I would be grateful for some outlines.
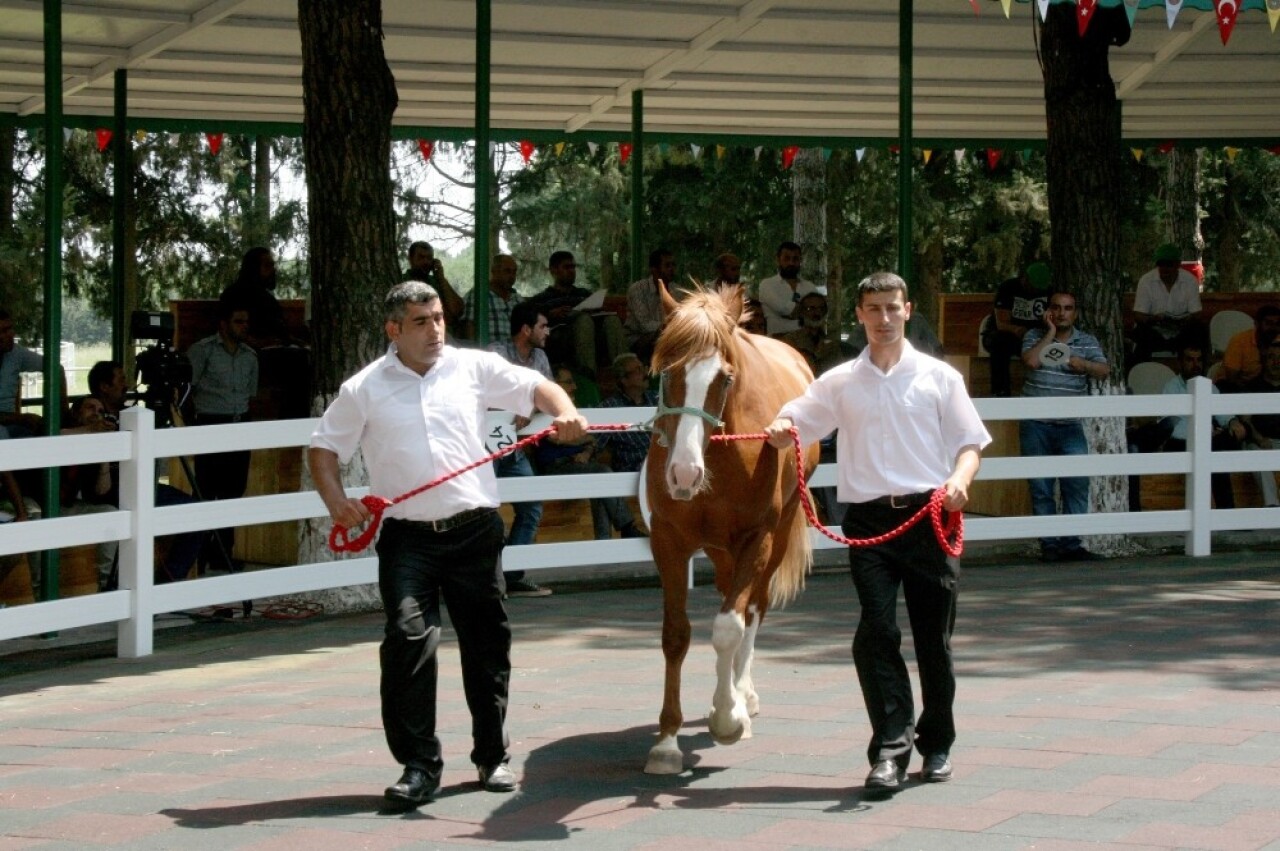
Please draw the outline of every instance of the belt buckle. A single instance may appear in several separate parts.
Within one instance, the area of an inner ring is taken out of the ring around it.
[[[892,509],[902,509],[911,508],[910,504],[906,501],[909,497],[905,496],[901,497],[904,501],[902,504],[898,504],[899,496],[897,495],[890,495],[889,502]]]
[[[432,531],[437,534],[445,532],[452,528],[451,523],[452,518],[442,518],[444,519],[430,521]]]

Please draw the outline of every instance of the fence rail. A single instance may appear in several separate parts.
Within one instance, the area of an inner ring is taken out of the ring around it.
[[[0,469],[18,470],[111,461],[120,463],[121,506],[117,512],[0,525],[0,556],[119,539],[120,590],[0,610],[0,640],[107,623],[117,623],[118,656],[137,657],[152,653],[154,614],[375,582],[377,564],[372,556],[304,564],[155,586],[152,580],[155,536],[223,527],[325,517],[323,503],[313,491],[166,507],[154,506],[154,472],[157,459],[181,455],[307,445],[315,420],[298,420],[157,430],[151,412],[136,407],[124,413],[120,433],[0,441]],[[1209,479],[1214,472],[1280,470],[1280,450],[1216,453],[1210,451],[1213,415],[1280,413],[1280,394],[1214,395],[1207,379],[1193,379],[1189,394],[1178,396],[1097,396],[1068,400],[1072,417],[1189,416],[1187,452],[1056,457],[995,457],[984,460],[979,480],[1024,480],[1032,477],[1185,474],[1187,507],[1180,510],[1076,516],[972,518],[966,520],[967,541],[1001,541],[1061,535],[1184,533],[1188,555],[1209,555],[1213,531],[1280,528],[1280,508],[1211,509]],[[651,558],[644,538],[526,545],[506,548],[503,564],[512,571],[634,563]],[[639,489],[639,474],[615,473],[555,477],[555,499],[635,495]],[[978,411],[986,421],[1062,418],[1064,399],[977,399]],[[499,493],[504,503],[548,498],[546,479],[499,479]],[[652,408],[584,410],[591,423],[642,422],[652,416]],[[835,484],[834,465],[820,465],[811,482],[815,487]],[[838,548],[837,544],[811,529],[815,549]],[[526,432],[544,427],[547,421],[535,419]],[[368,488],[352,488],[350,495],[362,496]]]

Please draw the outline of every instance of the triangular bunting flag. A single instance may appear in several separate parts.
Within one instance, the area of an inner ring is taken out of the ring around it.
[[[864,146],[863,148],[857,148],[855,152],[857,162],[861,163],[866,155],[867,150]]]
[[[417,141],[418,147],[425,162],[426,161],[430,161],[435,147],[435,141],[420,139]]]
[[[1012,0],[1001,0],[1001,3],[1006,19],[1009,19],[1011,15],[1011,8]]]
[[[1083,37],[1087,30],[1092,17],[1096,10],[1097,0],[1078,0],[1077,13],[1078,35]]]
[[[828,162],[832,155],[832,149],[824,147],[821,150],[822,157],[824,162]]]
[[[1243,0],[1214,0],[1215,9],[1221,40],[1224,46],[1228,43],[1236,22],[1240,5]]]
[[[1139,162],[1141,162],[1145,153],[1143,149],[1139,148],[1131,148],[1132,156]]]
[[[1003,151],[999,149],[989,148],[986,151],[986,158],[989,170],[994,171],[998,165],[1003,155]]]
[[[220,133],[208,133],[206,137],[210,152],[213,156],[217,156],[220,152],[223,142],[224,134]]]
[[[899,145],[895,144],[891,144],[887,147],[889,151],[894,154],[898,154],[901,149]]]
[[[63,134],[64,144],[70,142],[73,132],[72,128],[67,127],[63,127]]]
[[[181,135],[177,133],[168,133],[168,145],[176,147],[181,143]]]
[[[143,129],[139,129],[135,131],[134,137],[136,142],[140,143],[144,141],[147,135],[147,131]]]
[[[598,147],[598,143],[589,141],[587,144],[590,154],[594,156],[597,151]]]
[[[670,148],[669,144],[665,142],[661,142],[658,146],[658,150],[661,155],[665,156],[669,152]]]
[[[965,157],[966,153],[966,149],[957,149],[953,154],[956,165],[959,166],[963,161]]]
[[[1280,0],[1266,0],[1266,8],[1272,33],[1276,33],[1277,23],[1280,22]]]
[[[700,158],[702,149],[702,146],[695,144],[691,144],[690,147],[692,156],[695,160]]]
[[[726,153],[727,148],[723,145],[717,144],[716,147],[716,156],[718,160],[722,160]]]
[[[1130,28],[1132,29],[1134,26],[1139,3],[1139,0],[1124,0],[1124,4]]]
[[[1266,149],[1267,150],[1274,155],[1280,155],[1280,145],[1272,146]]]
[[[754,148],[754,157],[756,161],[759,161],[761,154],[763,150],[763,146],[758,146]]]
[[[1037,0],[1037,5],[1039,10],[1041,21],[1047,20],[1047,16],[1050,0]]]
[[[1175,21],[1181,8],[1181,4],[1182,0],[1165,0],[1167,24],[1170,30],[1174,27]]]
[[[521,140],[518,144],[520,154],[524,163],[527,165],[530,161],[536,149],[533,142],[526,140]]]
[[[1174,148],[1176,144],[1172,141],[1165,141],[1156,147],[1161,154],[1169,154]]]
[[[619,148],[620,164],[624,166],[627,164],[633,151],[633,143],[625,142],[619,144]]]
[[[979,16],[979,6],[977,0],[969,0],[970,4],[975,16]]]
[[[1234,163],[1240,150],[1238,147],[1227,146],[1224,150],[1228,159],[1229,163]]]
[[[924,164],[928,165],[931,159],[933,152],[931,149],[924,149],[922,153],[923,157]]]
[[[558,157],[562,156],[565,148],[566,142],[556,142],[553,148],[555,155]]]
[[[800,149],[799,146],[791,145],[782,148],[781,159],[783,168],[788,169],[792,167],[794,160]]]
[[[111,141],[113,133],[110,129],[100,128],[94,131],[97,149],[100,152],[105,151]]]

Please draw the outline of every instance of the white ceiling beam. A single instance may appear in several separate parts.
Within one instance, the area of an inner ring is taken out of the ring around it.
[[[1168,64],[1191,45],[1200,34],[1212,26],[1216,32],[1216,16],[1212,14],[1199,14],[1194,17],[1191,27],[1174,35],[1149,58],[1117,82],[1116,95],[1119,100],[1123,101],[1138,90],[1152,75]]]
[[[193,14],[189,15],[183,23],[169,25],[127,49],[126,57],[105,60],[97,65],[90,73],[73,77],[64,83],[63,92],[64,97],[71,95],[111,75],[120,68],[138,64],[161,52],[177,41],[223,20],[250,0],[214,0]],[[45,100],[43,94],[39,97],[30,98],[19,107],[19,115],[25,115],[44,110]]]
[[[160,9],[114,5],[107,6],[80,2],[62,3],[62,12],[64,16],[81,16],[93,18],[100,18],[108,15],[115,20],[128,20],[170,23],[179,23],[187,17],[183,14]],[[0,0],[0,12],[25,12],[43,15],[43,0]]]

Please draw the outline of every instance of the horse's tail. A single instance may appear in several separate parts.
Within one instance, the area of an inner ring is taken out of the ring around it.
[[[802,505],[797,504],[792,516],[790,527],[786,532],[785,551],[783,558],[771,579],[770,588],[770,603],[772,608],[779,608],[797,596],[804,587],[806,576],[812,566],[812,543],[808,533],[807,520]],[[780,543],[775,537],[775,547]],[[799,494],[795,496],[799,504]]]

